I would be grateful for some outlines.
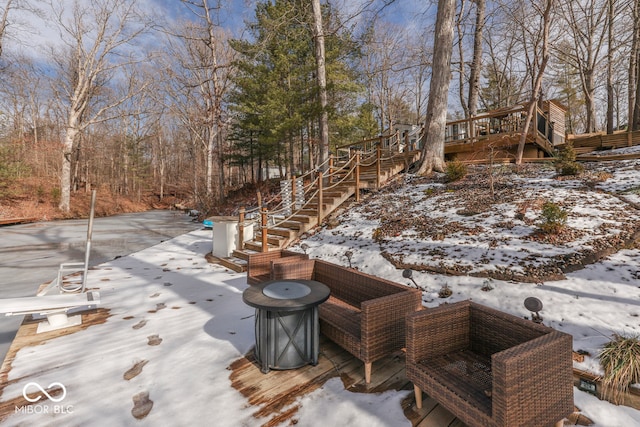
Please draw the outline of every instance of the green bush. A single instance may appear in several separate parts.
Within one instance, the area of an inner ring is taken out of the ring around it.
[[[53,187],[51,190],[51,195],[52,201],[54,205],[58,205],[60,201],[61,193],[61,192],[60,188],[56,187]]]
[[[466,176],[467,172],[467,165],[461,162],[456,160],[456,161],[447,162],[446,167],[445,173],[447,182],[453,182],[458,180]]]
[[[573,146],[571,142],[567,142],[562,150],[557,153],[555,163],[556,171],[562,176],[573,176],[578,175],[583,172],[584,169],[581,163],[576,162],[576,154]]]
[[[568,213],[558,205],[552,202],[548,201],[543,204],[541,213],[542,221],[540,227],[542,231],[548,234],[558,234],[566,225]]]
[[[582,164],[575,162],[570,162],[562,164],[561,168],[559,172],[561,176],[571,176],[580,175],[584,170],[584,168]]]

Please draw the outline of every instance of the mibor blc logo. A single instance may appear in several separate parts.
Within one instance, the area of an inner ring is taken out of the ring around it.
[[[74,406],[57,404],[61,402],[66,398],[67,390],[65,386],[59,382],[52,382],[45,388],[35,382],[28,382],[23,388],[22,393],[24,398],[32,404],[15,407],[15,413],[28,414],[71,414]],[[55,396],[50,393],[54,389],[61,389],[61,394],[55,393]],[[46,405],[47,400],[56,404],[53,405]]]
[[[43,394],[51,401],[57,403],[62,401],[66,396],[66,388],[63,384],[58,382],[54,382],[48,385],[47,389],[51,389],[56,386],[60,387],[62,390],[62,395],[59,397],[55,397],[49,394],[46,389],[42,388],[38,383],[32,382],[28,382],[23,388],[23,397],[28,401],[33,403],[38,402],[42,397],[41,393],[37,395],[37,397],[33,398],[28,395],[29,391],[34,388],[38,390]]]

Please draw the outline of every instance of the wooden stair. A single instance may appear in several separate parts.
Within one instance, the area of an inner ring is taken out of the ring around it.
[[[285,220],[277,221],[276,225],[267,227],[267,238],[268,250],[285,249],[290,243],[294,241],[303,233],[317,226],[318,222],[317,210],[318,206],[318,195],[307,203],[304,207],[294,213]],[[338,184],[329,183],[323,191],[322,208],[324,219],[355,194],[356,188],[354,179],[346,179]],[[234,250],[230,257],[220,259],[219,263],[234,271],[241,272],[245,271],[249,255],[253,253],[262,252],[262,230],[258,229],[254,235],[254,239],[244,243],[244,249]],[[420,152],[416,151],[409,153],[400,153],[392,158],[381,161],[379,182],[382,187],[399,173],[418,160]],[[378,182],[376,164],[369,166],[361,167],[360,176],[360,189],[366,189],[376,188]],[[338,174],[333,181],[343,179]]]

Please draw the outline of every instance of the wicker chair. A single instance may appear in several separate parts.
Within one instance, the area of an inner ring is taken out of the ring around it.
[[[467,425],[480,427],[499,426],[562,426],[562,419],[573,412],[572,363],[572,336],[544,326],[468,301],[464,301],[416,313],[407,317],[407,378],[414,383],[417,407],[421,408],[423,390]]]
[[[421,309],[421,298],[422,294],[419,290],[325,261],[317,260],[310,260],[294,263],[278,264],[273,266],[273,279],[309,279],[318,281],[328,286],[331,291],[330,299],[319,306],[320,328],[323,334],[365,363],[365,381],[370,384],[371,378],[372,363],[405,347],[405,319],[407,315]]]
[[[272,263],[275,262],[294,262],[298,260],[304,260],[309,259],[308,255],[291,251],[283,250],[276,250],[267,252],[251,254],[249,257],[247,265],[247,284],[254,285],[271,279]]]

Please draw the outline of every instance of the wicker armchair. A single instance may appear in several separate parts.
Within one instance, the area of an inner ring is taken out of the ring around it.
[[[276,250],[267,252],[251,254],[249,257],[247,265],[247,284],[254,285],[271,279],[272,262],[294,262],[297,260],[304,260],[309,259],[308,255],[291,251],[283,250]]]
[[[419,290],[335,264],[319,260],[309,260],[296,263],[277,264],[273,266],[274,279],[312,279],[327,285],[331,291],[329,299],[319,306],[320,328],[323,334],[365,363],[365,381],[370,384],[371,378],[372,363],[405,347],[405,319],[407,315],[421,309],[421,298],[422,294]]]
[[[468,301],[464,301],[416,313],[407,317],[407,378],[414,383],[417,407],[421,408],[423,390],[469,426],[487,427],[492,426],[537,426],[562,425],[562,419],[573,412],[572,363],[572,336],[544,326]]]

